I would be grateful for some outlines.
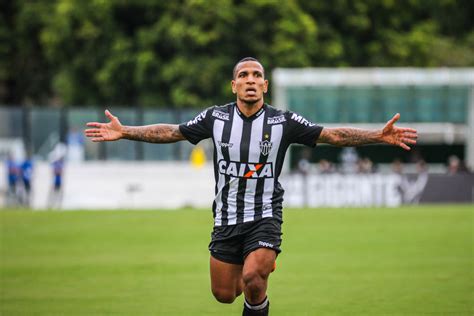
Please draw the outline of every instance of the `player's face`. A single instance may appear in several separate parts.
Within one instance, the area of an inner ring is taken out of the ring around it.
[[[232,89],[233,93],[237,95],[237,99],[244,102],[249,104],[253,104],[263,100],[263,94],[267,92],[268,86],[268,81],[264,77],[264,71],[262,66],[260,63],[253,61],[248,61],[237,64],[236,75],[232,82]]]

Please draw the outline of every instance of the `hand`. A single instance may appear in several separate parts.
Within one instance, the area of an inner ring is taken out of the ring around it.
[[[118,118],[114,116],[107,110],[105,110],[105,114],[110,121],[109,123],[104,123],[90,122],[86,124],[89,127],[95,127],[93,128],[85,130],[85,136],[89,137],[93,142],[114,141],[123,138],[122,127],[123,127]]]
[[[394,126],[395,122],[397,122],[400,117],[400,113],[396,113],[392,119],[387,122],[383,129],[381,138],[383,142],[394,145],[399,146],[406,150],[410,150],[410,147],[406,144],[414,145],[416,144],[416,140],[418,136],[416,129],[406,128],[399,128]]]

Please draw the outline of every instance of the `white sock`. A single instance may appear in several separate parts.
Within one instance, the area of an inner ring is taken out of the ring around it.
[[[257,305],[252,305],[248,303],[246,299],[244,301],[246,307],[251,310],[261,310],[265,308],[268,304],[269,301],[267,296],[264,301],[261,304]]]

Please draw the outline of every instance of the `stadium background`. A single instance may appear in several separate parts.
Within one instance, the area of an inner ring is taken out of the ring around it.
[[[351,151],[323,145],[311,151],[297,146],[291,148],[284,177],[287,206],[303,208],[286,210],[286,255],[281,257],[281,273],[274,276],[275,314],[372,314],[439,314],[468,315],[473,313],[473,177],[474,73],[474,6],[472,1],[172,1],[15,1],[0,3],[0,158],[4,161],[10,153],[18,164],[30,156],[33,162],[32,192],[29,199],[9,199],[6,167],[0,171],[1,269],[1,314],[130,314],[221,314],[240,310],[214,304],[207,290],[207,242],[213,186],[210,142],[205,142],[196,150],[188,143],[162,145],[127,142],[93,144],[81,138],[86,121],[104,121],[103,109],[108,108],[126,124],[180,123],[194,117],[202,108],[234,100],[229,88],[234,62],[245,56],[255,56],[264,64],[271,89],[266,101],[277,106],[292,109],[325,126],[347,125],[373,128],[381,125],[397,112],[401,113],[400,126],[415,126],[420,132],[419,144],[410,152],[387,146],[364,146]],[[52,204],[52,162],[65,155],[64,180],[61,199]],[[67,217],[53,212],[23,212],[31,209],[48,210],[92,209],[98,212],[71,212]],[[398,81],[383,82],[383,72],[394,74]],[[178,297],[184,283],[190,286],[185,299]],[[314,231],[303,218],[311,218],[316,224]],[[423,203],[443,202],[436,206],[414,206]],[[15,194],[25,195],[20,181]],[[182,209],[189,207],[206,208],[206,211]],[[158,210],[148,214],[134,209]],[[90,259],[81,259],[89,248]],[[158,209],[173,209],[172,214]]]

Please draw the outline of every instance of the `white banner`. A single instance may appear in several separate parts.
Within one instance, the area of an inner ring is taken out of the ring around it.
[[[296,207],[319,207],[323,206],[334,207],[347,207],[383,206],[394,207],[402,204],[403,200],[402,194],[403,190],[403,181],[401,176],[396,174],[352,174],[348,175],[338,174],[313,174],[305,176],[298,174],[293,174],[282,177],[281,182],[286,191],[285,200],[287,206]]]

